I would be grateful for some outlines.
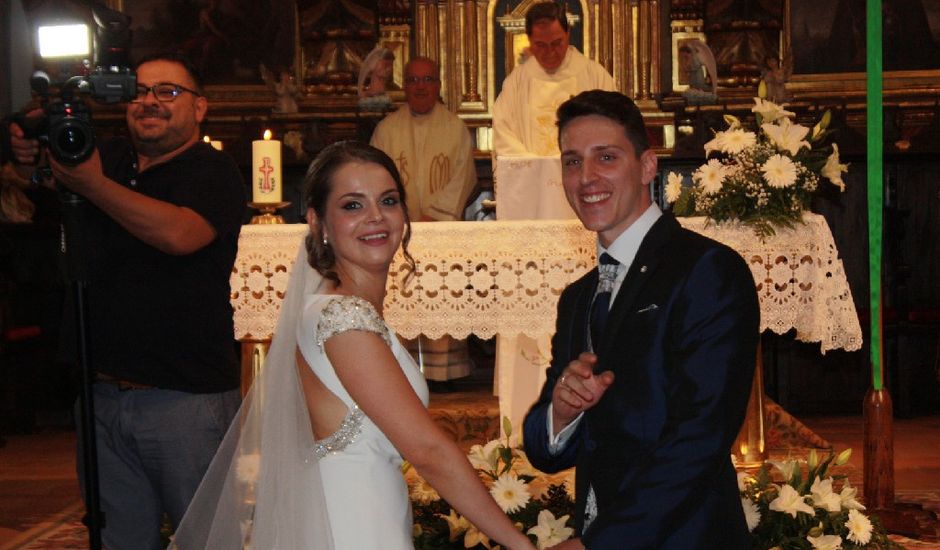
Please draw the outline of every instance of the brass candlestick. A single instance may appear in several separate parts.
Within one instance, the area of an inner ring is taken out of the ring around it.
[[[280,209],[292,204],[289,202],[273,202],[265,203],[249,202],[248,205],[252,208],[257,210],[261,213],[252,217],[250,224],[284,224],[284,218],[275,212]]]

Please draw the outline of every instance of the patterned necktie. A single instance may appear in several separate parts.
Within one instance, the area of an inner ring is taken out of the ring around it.
[[[619,262],[607,253],[603,253],[600,258],[599,267],[599,278],[597,290],[592,307],[590,324],[591,346],[594,351],[599,350],[607,320],[610,306],[610,302],[619,264]]]

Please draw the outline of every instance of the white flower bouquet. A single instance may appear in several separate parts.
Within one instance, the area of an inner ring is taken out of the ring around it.
[[[899,545],[889,540],[877,519],[866,516],[864,506],[856,499],[857,489],[852,487],[845,475],[827,475],[830,466],[841,466],[848,461],[852,449],[848,449],[837,456],[832,452],[821,462],[815,450],[810,452],[807,460],[767,461],[754,476],[744,472],[738,472],[738,481],[742,504],[755,549],[855,550],[860,549],[872,550],[901,549]],[[782,481],[778,483],[771,478],[771,468]]]
[[[840,163],[838,145],[824,146],[823,142],[830,133],[831,112],[827,111],[812,129],[792,122],[796,114],[758,96],[753,109],[757,130],[746,129],[737,117],[724,115],[729,128],[716,134],[705,146],[706,162],[692,174],[692,186],[684,186],[682,175],[669,173],[665,190],[666,198],[676,216],[704,216],[716,222],[735,220],[752,227],[758,236],[765,237],[774,234],[776,228],[793,226],[802,221],[802,214],[809,206],[823,177],[843,191],[845,187],[841,174],[848,170],[848,165]],[[720,158],[709,158],[717,152]]]
[[[573,536],[574,482],[572,469],[552,476],[533,469],[522,449],[509,446],[509,437],[512,433],[508,418],[503,418],[506,441],[493,440],[483,445],[473,445],[467,457],[496,501],[518,527],[532,539],[540,550],[555,545]],[[405,464],[403,470],[408,487],[414,516],[414,542],[416,550],[447,549],[494,549],[501,548],[457,512],[409,465]]]

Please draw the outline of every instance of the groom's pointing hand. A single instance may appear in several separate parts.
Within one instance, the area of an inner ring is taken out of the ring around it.
[[[559,429],[568,424],[584,411],[594,407],[614,380],[614,373],[610,371],[605,371],[599,374],[594,374],[594,368],[597,362],[597,357],[594,353],[584,352],[566,367],[557,381],[553,391],[552,404],[554,426]]]

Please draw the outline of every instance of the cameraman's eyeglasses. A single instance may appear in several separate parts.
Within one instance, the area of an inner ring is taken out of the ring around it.
[[[430,84],[439,81],[438,77],[430,75],[427,75],[422,77],[414,76],[406,76],[404,79],[405,84],[413,85],[422,82],[426,84]]]
[[[142,102],[148,93],[152,92],[157,100],[161,102],[173,102],[182,92],[188,92],[198,97],[202,96],[198,92],[180,85],[168,83],[160,83],[149,87],[137,85],[137,95],[135,99],[130,102],[135,103]]]

